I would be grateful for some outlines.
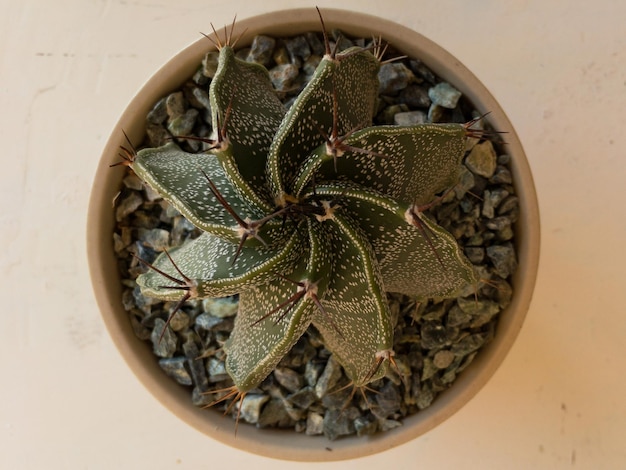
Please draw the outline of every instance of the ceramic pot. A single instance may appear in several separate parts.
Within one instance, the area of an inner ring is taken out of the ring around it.
[[[93,186],[89,208],[87,238],[90,269],[95,295],[105,323],[114,342],[136,376],[159,401],[181,419],[205,434],[224,443],[249,452],[281,459],[307,461],[323,461],[349,459],[380,452],[404,443],[425,433],[451,416],[469,401],[487,382],[502,362],[518,334],[528,309],[535,283],[539,253],[539,223],[538,206],[531,172],[521,144],[503,110],[487,90],[469,70],[443,49],[421,35],[400,25],[382,19],[353,12],[325,9],[323,13],[327,29],[338,28],[348,35],[359,37],[381,36],[408,57],[419,57],[434,73],[460,90],[477,110],[490,111],[489,121],[494,128],[507,131],[507,152],[511,157],[511,169],[520,205],[520,219],[515,225],[519,267],[512,280],[514,296],[511,304],[501,313],[495,339],[481,350],[470,366],[461,373],[450,389],[441,393],[430,407],[403,420],[402,427],[366,438],[349,437],[330,442],[324,437],[313,437],[284,430],[261,429],[241,424],[235,437],[233,420],[216,411],[197,408],[191,402],[189,389],[179,385],[164,373],[152,352],[151,346],[136,337],[121,302],[122,291],[112,239],[115,221],[111,203],[120,187],[125,172],[112,170],[107,167],[118,160],[119,145],[127,145],[121,130],[125,130],[132,142],[142,142],[145,131],[145,117],[155,102],[180,86],[192,75],[212,44],[202,37],[171,59],[149,79],[124,111],[104,149]],[[303,32],[320,30],[318,13],[312,8],[279,11],[239,21],[235,33],[246,30],[238,45],[250,44],[253,36],[261,33],[277,37],[295,35]]]

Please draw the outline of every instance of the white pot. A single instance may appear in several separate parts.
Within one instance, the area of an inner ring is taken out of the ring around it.
[[[211,45],[206,39],[201,38],[168,61],[140,90],[123,113],[105,147],[93,186],[89,208],[87,236],[90,271],[97,301],[110,334],[122,355],[139,379],[156,398],[180,418],[205,434],[226,444],[260,455],[289,460],[312,461],[325,461],[355,458],[383,451],[411,440],[427,432],[451,416],[469,401],[487,382],[502,362],[517,336],[527,312],[535,283],[539,254],[539,214],[533,179],[521,144],[504,112],[488,91],[469,70],[443,49],[419,34],[400,25],[375,17],[348,11],[324,9],[323,14],[327,29],[338,28],[348,35],[359,37],[381,36],[404,54],[421,59],[437,75],[455,86],[479,111],[490,111],[489,121],[494,128],[506,131],[506,151],[511,157],[511,169],[520,205],[520,217],[516,225],[516,239],[519,267],[513,278],[514,294],[512,303],[500,315],[495,339],[481,350],[471,365],[460,374],[450,389],[441,393],[429,408],[404,419],[403,426],[367,438],[349,437],[330,442],[324,437],[313,437],[284,430],[261,429],[241,424],[235,437],[233,420],[216,411],[197,408],[191,402],[190,391],[167,376],[160,367],[150,345],[136,338],[121,301],[122,291],[112,239],[115,223],[112,203],[125,172],[110,169],[109,165],[119,160],[118,154],[120,145],[126,145],[122,128],[133,142],[142,142],[145,131],[145,117],[155,102],[182,85],[194,72]],[[253,36],[261,33],[277,37],[320,30],[318,13],[313,8],[279,11],[239,21],[235,31],[246,31],[238,45],[249,44]]]

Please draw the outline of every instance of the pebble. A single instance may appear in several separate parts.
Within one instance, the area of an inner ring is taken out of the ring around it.
[[[185,357],[178,356],[178,357],[160,359],[159,362],[160,367],[165,371],[167,375],[175,379],[179,384],[184,385],[192,385],[193,383],[192,379],[185,367],[185,364],[187,360]]]
[[[324,428],[324,416],[316,412],[309,412],[307,415],[306,427],[305,434],[311,436],[319,435],[323,434]]]
[[[280,92],[288,91],[292,86],[299,73],[298,67],[291,63],[286,63],[284,64],[278,65],[269,70],[270,79],[276,90]]]
[[[302,375],[289,368],[283,367],[278,367],[273,372],[274,376],[279,384],[292,393],[297,391],[301,389],[304,383],[304,379]]]
[[[297,59],[301,59],[305,62],[311,55],[311,49],[309,44],[305,36],[295,36],[297,37],[286,39],[284,42],[287,50],[291,58],[291,62],[296,62]]]
[[[270,399],[263,407],[257,423],[258,427],[275,427],[282,428],[294,426],[294,420],[290,415],[286,408],[285,409],[284,401],[280,399]],[[304,415],[304,411],[300,409],[299,414]]]
[[[414,84],[412,84],[401,90],[400,96],[399,97],[400,101],[406,104],[411,107],[418,108],[429,108],[431,104],[431,100],[428,94],[428,90],[422,86]]]
[[[384,419],[398,412],[401,407],[401,402],[402,396],[399,391],[397,386],[391,382],[387,382],[381,389],[379,389],[375,395],[375,401],[377,406],[372,407],[371,411],[377,418]]]
[[[312,53],[319,56],[323,56],[325,53],[325,48],[324,43],[320,39],[319,35],[313,32],[308,32],[304,35],[311,49]]]
[[[330,441],[335,440],[341,436],[348,435],[354,433],[355,431],[353,420],[360,416],[359,410],[355,407],[348,407],[346,410],[340,410],[330,409],[325,412],[323,422],[323,433]]]
[[[168,113],[166,103],[166,99],[164,98],[157,102],[149,113],[148,112],[147,118],[148,122],[154,124],[159,125],[165,122],[168,117]]]
[[[217,298],[215,299],[211,298],[202,300],[203,309],[208,315],[222,319],[224,318],[233,317],[237,313],[238,307],[238,303],[236,297],[229,297],[225,298]]]
[[[491,141],[485,141],[476,145],[475,145],[466,159],[465,164],[474,174],[489,178],[493,176],[497,165],[497,157]]]
[[[149,247],[158,252],[162,252],[165,248],[166,250],[170,245],[170,232],[164,229],[155,228],[153,229],[138,229],[138,236],[139,238],[145,246]]]
[[[143,199],[138,193],[133,191],[126,195],[121,200],[117,202],[116,213],[116,221],[119,222],[137,210],[143,203]]]
[[[153,351],[156,356],[163,358],[168,358],[173,356],[176,350],[177,342],[177,337],[171,328],[164,326],[167,324],[161,319],[156,319],[151,335],[151,339],[153,346]],[[165,328],[165,332],[162,336],[161,334]]]
[[[219,57],[219,53],[216,51],[209,51],[205,56],[202,62],[202,72],[205,77],[209,78],[213,78],[215,75],[218,67]]]
[[[198,346],[190,337],[183,345],[183,351],[187,359],[187,363],[189,367],[190,373],[194,383],[198,387],[203,390],[208,390],[208,381],[207,370],[200,356],[201,356]]]
[[[356,432],[359,437],[367,435],[371,435],[375,433],[378,429],[378,421],[375,420],[367,416],[360,416],[355,419],[353,424]]]
[[[254,37],[246,61],[258,63],[264,66],[268,66],[271,62],[276,42],[275,38],[263,35],[258,35]]]
[[[462,95],[460,91],[459,91],[447,82],[441,82],[428,90],[428,95],[432,103],[432,104],[440,106],[447,109],[454,109],[457,105],[459,100]]]
[[[325,367],[314,388],[316,395],[320,398],[324,397],[337,383],[342,374],[341,367],[333,355],[330,357]]]
[[[433,360],[433,365],[439,369],[444,369],[451,365],[455,358],[455,354],[448,350],[440,350],[434,355]]]
[[[425,81],[431,84],[436,84],[437,78],[433,72],[419,59],[411,59],[409,62],[409,66],[412,71],[423,81]]]
[[[394,95],[407,87],[414,79],[413,73],[401,62],[390,62],[392,63],[383,64],[380,69],[378,74],[379,82],[379,93],[383,95]]]
[[[159,125],[148,123],[146,126],[146,130],[147,142],[149,146],[154,147],[159,147],[167,143],[171,137],[171,134],[167,130],[167,129]]]
[[[424,112],[420,111],[408,111],[406,112],[400,112],[394,115],[393,119],[395,125],[406,126],[410,126],[418,124],[424,124],[427,120],[427,116]]]
[[[184,114],[187,108],[187,104],[182,91],[174,92],[167,96],[166,101],[166,111],[168,116],[168,120],[172,120]]]
[[[423,323],[420,331],[422,347],[426,349],[432,349],[440,347],[446,344],[447,336],[446,328],[438,321],[429,321]]]
[[[292,394],[287,397],[287,400],[294,405],[299,407],[303,409],[307,409],[313,405],[317,400],[318,398],[314,390],[311,386],[307,386],[298,390],[297,390]]]
[[[271,398],[266,395],[248,393],[245,397],[244,397],[239,406],[238,414],[240,418],[249,423],[256,424],[259,420],[261,413],[262,406]]]
[[[506,279],[514,272],[517,267],[517,261],[515,251],[512,245],[508,244],[504,245],[495,245],[491,246],[486,249],[487,255],[493,264],[495,271],[501,278]]]
[[[183,114],[171,119],[168,124],[167,128],[170,133],[174,136],[186,136],[192,134],[192,132],[199,114],[198,110],[194,108],[190,108]]]
[[[509,194],[505,189],[496,189],[492,190],[485,190],[483,194],[483,202],[482,215],[490,219],[492,219],[495,215],[495,210],[499,205]]]

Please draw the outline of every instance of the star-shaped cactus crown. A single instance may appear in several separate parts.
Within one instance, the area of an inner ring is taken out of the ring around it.
[[[466,259],[453,237],[422,213],[456,183],[468,136],[477,137],[469,124],[424,124],[408,126],[371,126],[377,103],[382,50],[376,41],[370,48],[353,47],[338,53],[326,40],[326,52],[309,82],[287,111],[273,88],[265,67],[236,58],[231,35],[218,43],[219,64],[209,92],[214,127],[212,139],[204,139],[206,150],[190,154],[173,143],[126,154],[126,162],[134,172],[203,232],[196,239],[163,253],[137,281],[145,295],[183,302],[187,299],[239,295],[239,306],[234,329],[225,347],[227,369],[240,395],[258,386],[312,324],[357,387],[380,378],[393,358],[393,330],[386,292],[397,292],[418,298],[449,297],[476,280],[471,263]]]

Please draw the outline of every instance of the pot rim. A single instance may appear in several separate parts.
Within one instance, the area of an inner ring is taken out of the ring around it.
[[[194,73],[206,52],[215,49],[205,37],[199,39],[173,57],[146,82],[123,112],[104,148],[93,184],[89,205],[87,233],[87,254],[94,293],[108,331],[121,355],[141,382],[160,402],[177,416],[201,432],[223,443],[245,451],[268,457],[300,461],[333,461],[357,458],[391,449],[422,435],[447,419],[473,398],[492,376],[505,358],[521,328],[530,304],[536,279],[539,259],[540,234],[538,205],[532,174],[521,143],[510,122],[494,98],[476,77],[454,57],[442,48],[415,31],[391,21],[356,12],[325,8],[322,12],[327,30],[338,28],[350,36],[369,37],[373,33],[381,36],[404,54],[419,58],[437,75],[457,87],[480,112],[490,111],[489,121],[497,129],[506,129],[507,152],[511,157],[511,168],[520,205],[520,220],[515,224],[519,266],[513,278],[514,292],[512,303],[501,313],[494,340],[483,347],[472,363],[459,376],[452,387],[439,395],[430,407],[404,419],[401,427],[365,438],[352,436],[333,441],[320,436],[307,436],[288,430],[262,429],[242,424],[235,435],[234,419],[193,406],[189,391],[165,375],[155,359],[150,347],[135,336],[121,301],[122,290],[111,236],[115,222],[111,205],[125,173],[107,167],[116,161],[120,145],[125,145],[124,130],[132,141],[140,142],[145,131],[145,116],[158,99],[177,88]],[[262,33],[278,37],[306,31],[320,31],[319,18],[314,8],[278,10],[236,22],[234,36],[244,30],[239,44],[249,44],[255,34]]]

